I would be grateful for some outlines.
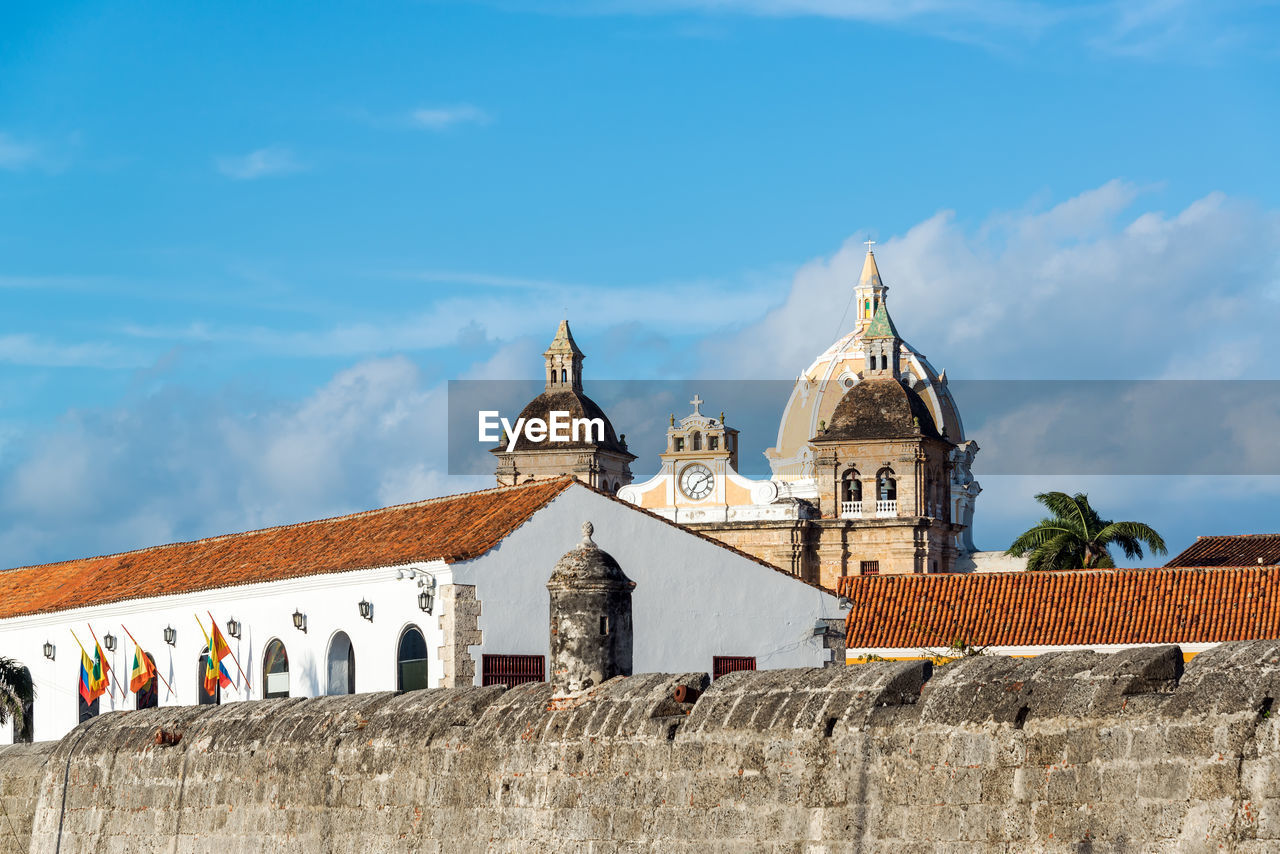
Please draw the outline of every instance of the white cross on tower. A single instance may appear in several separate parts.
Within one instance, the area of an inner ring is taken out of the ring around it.
[[[864,244],[867,245],[869,254],[872,254],[872,246],[876,244],[876,241],[872,240],[867,240],[869,241],[864,241]]]
[[[690,402],[694,407],[693,415],[701,415],[700,407],[704,402],[696,392],[694,398]]]

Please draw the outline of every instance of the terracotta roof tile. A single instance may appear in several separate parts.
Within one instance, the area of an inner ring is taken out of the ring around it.
[[[1201,536],[1190,546],[1167,563],[1166,567],[1219,566],[1233,566],[1280,565],[1280,534],[1251,534],[1247,535]]]
[[[846,624],[848,649],[945,647],[957,641],[974,646],[1017,646],[1219,642],[1223,641],[1280,638],[1280,566],[1254,566],[970,574],[852,576],[840,579],[839,592],[853,602]]]
[[[440,560],[455,562],[474,558],[486,552],[574,482],[566,477],[518,486],[467,493],[344,516],[133,551],[0,572],[0,619],[122,601],[419,561]]]

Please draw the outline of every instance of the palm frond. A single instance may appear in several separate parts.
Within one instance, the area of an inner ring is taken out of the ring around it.
[[[1123,545],[1121,538],[1128,539],[1137,550],[1137,554],[1129,554],[1126,548],[1126,554],[1131,557],[1142,557],[1140,544],[1146,544],[1153,554],[1163,555],[1167,553],[1166,544],[1158,533],[1151,527],[1143,523],[1128,521],[1110,523],[1099,532],[1096,539],[1100,542],[1107,542],[1114,541]]]

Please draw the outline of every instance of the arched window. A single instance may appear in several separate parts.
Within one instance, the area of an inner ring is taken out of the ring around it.
[[[896,490],[896,480],[894,476],[894,472],[889,468],[885,468],[880,470],[877,476],[877,492],[878,500],[883,501],[895,501],[897,497]]]
[[[135,693],[135,708],[139,710],[158,706],[158,679],[155,675]],[[155,669],[155,662],[150,653],[144,653],[150,661],[151,665]]]
[[[882,354],[880,359],[881,365],[880,363],[881,370],[888,370],[888,356]]]
[[[403,691],[416,690],[428,688],[428,670],[427,647],[423,634],[419,628],[412,625],[404,630],[399,641],[397,653],[397,689]]]
[[[289,696],[289,666],[287,653],[283,643],[279,639],[274,639],[267,644],[263,660],[263,674],[264,698],[280,698]]]
[[[702,436],[700,432],[695,431],[692,435],[692,450],[702,450]]]
[[[561,383],[567,382],[567,370],[561,368]]]
[[[339,631],[330,642],[327,660],[327,684],[326,693],[330,695],[355,694],[355,662],[354,651],[348,635],[344,632]]]
[[[205,647],[200,654],[197,673],[197,697],[199,705],[209,705],[220,704],[220,683],[215,681],[212,692],[205,691],[205,677],[209,655],[208,647]]]
[[[856,469],[848,469],[842,477],[841,500],[845,502],[858,502],[862,501],[862,483]]]
[[[22,723],[19,727],[15,719],[13,734],[13,743],[33,743],[34,729],[34,692],[30,699],[23,698],[21,702],[21,709]],[[19,681],[28,685],[33,685],[29,668],[24,666],[19,668]]]
[[[864,302],[864,309],[865,317],[869,319],[871,316],[871,303],[869,299]]]

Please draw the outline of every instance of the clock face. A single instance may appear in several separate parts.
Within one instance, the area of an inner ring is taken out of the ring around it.
[[[680,490],[684,495],[693,500],[700,500],[706,498],[711,492],[714,486],[714,477],[712,472],[706,465],[696,463],[685,467],[681,473],[679,481]]]

